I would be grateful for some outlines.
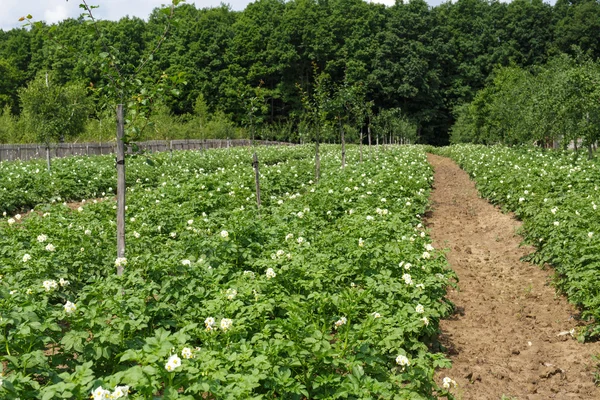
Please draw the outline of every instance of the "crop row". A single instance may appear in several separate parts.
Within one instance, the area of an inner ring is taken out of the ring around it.
[[[420,147],[399,147],[376,153],[372,160],[359,163],[356,148],[348,151],[348,167],[340,169],[339,147],[324,147],[321,181],[314,183],[311,151],[296,149],[260,170],[264,201],[259,214],[255,206],[252,165],[223,159],[232,153],[220,152],[216,168],[200,170],[185,165],[202,165],[202,153],[181,154],[180,166],[164,176],[155,176],[153,185],[134,185],[128,192],[126,260],[114,260],[114,200],[87,202],[77,211],[60,204],[44,204],[22,219],[0,220],[0,262],[3,276],[0,285],[0,345],[5,346],[3,396],[9,398],[119,398],[128,393],[131,398],[319,398],[401,398],[430,399],[450,395],[434,379],[435,368],[448,366],[448,359],[432,350],[440,318],[451,313],[452,305],[444,298],[447,286],[455,277],[440,254],[434,250],[419,218],[427,208],[432,172]],[[114,274],[115,262],[126,265],[122,278]]]
[[[582,308],[582,318],[590,322],[587,326],[579,329],[578,335],[581,340],[587,337],[596,337],[600,335],[600,285],[598,279],[600,268],[600,211],[598,207],[600,203],[600,166],[597,160],[574,159],[573,154],[548,151],[530,148],[489,147],[472,145],[458,145],[443,149],[442,153],[451,157],[476,181],[481,194],[494,203],[504,206],[524,222],[522,232],[527,243],[534,245],[537,250],[528,260],[542,264],[550,264],[556,268],[556,284],[568,297],[570,301]]]
[[[114,193],[116,182],[116,172],[114,155],[92,157],[78,156],[53,160],[51,172],[47,171],[44,160],[0,162],[0,212],[15,213],[33,208],[37,205],[53,201],[78,201],[82,199],[97,198]],[[223,168],[228,169],[238,165],[252,165],[252,151],[257,151],[261,165],[270,165],[286,161],[306,158],[313,150],[307,146],[271,148],[267,147],[245,148],[236,148],[206,151],[176,151],[172,153],[159,153],[129,156],[127,160],[127,187],[153,187],[172,178],[178,180],[190,179],[199,173],[209,173]]]

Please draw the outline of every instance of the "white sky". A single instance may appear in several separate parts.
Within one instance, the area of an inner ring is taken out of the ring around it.
[[[78,17],[83,10],[79,9],[80,0],[27,0],[0,0],[2,7],[0,14],[0,29],[8,30],[23,25],[17,19],[30,13],[36,21],[43,20],[50,24],[71,17]],[[171,2],[169,0],[89,0],[88,4],[101,6],[95,10],[95,15],[101,19],[117,20],[126,15],[140,17],[146,19],[154,8]],[[243,10],[250,0],[187,0],[188,4],[195,4],[198,8],[217,6],[222,2],[228,4],[235,10]],[[374,0],[372,1],[389,5],[394,5],[394,0]],[[437,5],[446,0],[426,0],[431,5]]]

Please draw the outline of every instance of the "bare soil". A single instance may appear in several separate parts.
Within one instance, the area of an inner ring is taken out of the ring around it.
[[[439,372],[439,382],[446,375],[458,382],[458,387],[452,390],[458,399],[520,399],[538,400],[555,399],[600,399],[600,388],[594,384],[595,373],[600,373],[598,363],[591,356],[600,354],[600,343],[579,343],[566,332],[582,324],[577,318],[578,311],[562,296],[558,295],[552,285],[552,270],[520,261],[521,257],[532,252],[532,248],[520,247],[522,238],[516,233],[521,224],[512,215],[503,213],[479,196],[474,184],[465,172],[449,159],[429,154],[429,160],[435,169],[434,188],[431,197],[433,211],[426,221],[436,248],[448,249],[447,257],[450,265],[459,277],[458,290],[449,290],[448,297],[456,306],[456,314],[441,322],[441,340],[454,367]]]

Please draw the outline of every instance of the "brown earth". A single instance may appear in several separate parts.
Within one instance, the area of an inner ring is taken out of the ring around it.
[[[438,380],[448,375],[458,383],[458,387],[452,391],[458,399],[519,399],[539,400],[552,399],[600,399],[600,388],[594,384],[595,374],[600,372],[598,364],[591,356],[600,354],[600,343],[579,343],[567,332],[581,324],[577,319],[577,310],[551,286],[552,272],[519,260],[534,249],[519,246],[522,240],[516,233],[521,224],[511,215],[503,213],[479,196],[474,184],[465,172],[449,159],[429,154],[429,160],[435,169],[434,188],[431,196],[433,213],[426,221],[436,248],[449,250],[447,257],[450,265],[459,278],[458,290],[449,290],[448,297],[456,306],[456,314],[441,322],[442,335],[440,339],[453,363],[453,368],[439,372]]]

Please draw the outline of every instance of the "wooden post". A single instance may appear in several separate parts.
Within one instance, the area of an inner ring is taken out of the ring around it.
[[[46,148],[46,154],[47,170],[50,174],[51,170],[50,153],[49,145],[47,143]]]
[[[315,145],[315,181],[318,183],[320,176],[320,163],[319,144],[319,138],[317,135],[317,139]]]
[[[363,128],[361,125],[360,132],[360,163],[364,162],[363,161]]]
[[[170,161],[172,161],[173,153],[173,142],[171,139],[169,142],[170,159]]]
[[[372,143],[371,142],[371,129],[370,122],[367,128],[368,133],[368,137],[369,155],[370,160],[371,158],[371,154],[372,150],[371,147]]]
[[[117,179],[117,258],[125,258],[125,192],[126,188],[125,179],[125,160],[123,136],[124,136],[124,124],[123,105],[119,104],[117,107],[117,152],[116,157]],[[117,267],[117,275],[122,275],[125,268],[121,265]]]
[[[260,202],[260,193],[259,172],[259,164],[257,154],[258,153],[254,152],[253,157],[253,167],[255,171],[255,179],[256,193],[257,207],[260,211],[261,200]]]

